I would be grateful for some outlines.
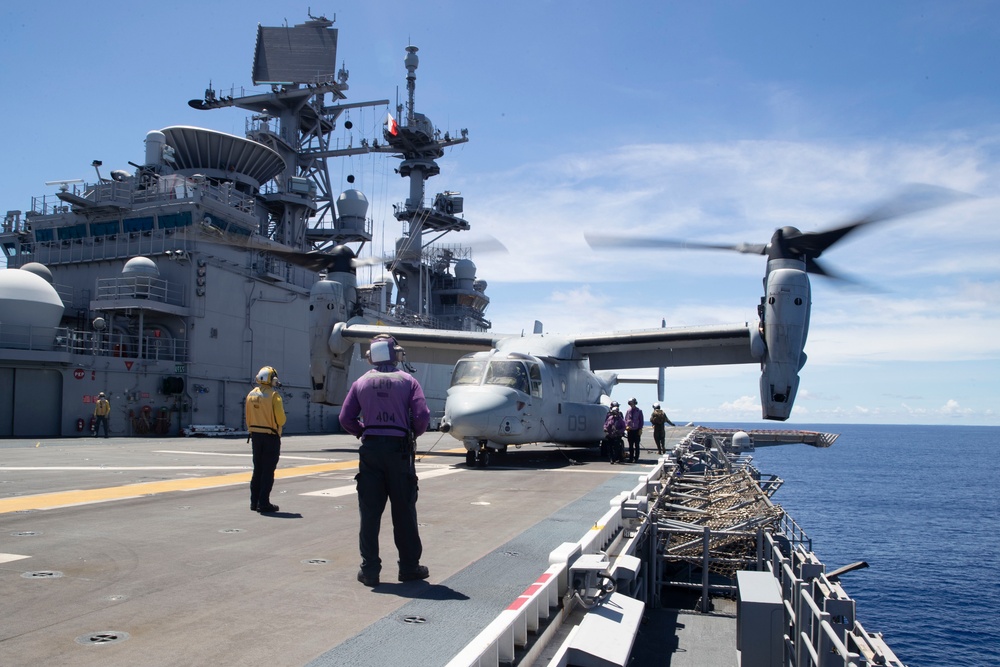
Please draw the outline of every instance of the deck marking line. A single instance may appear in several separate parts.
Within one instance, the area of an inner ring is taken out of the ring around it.
[[[156,450],[152,453],[193,455],[209,456],[238,457],[251,458],[253,453],[227,453],[208,451],[163,450]],[[300,460],[330,462],[335,462],[341,460],[334,458],[325,458],[298,456],[290,456],[282,455],[280,460]]]
[[[177,471],[194,470],[208,471],[213,470],[248,470],[252,466],[244,465],[231,466],[211,465],[196,465],[194,466],[32,466],[4,467],[0,469],[6,471],[100,471],[154,471],[159,470],[168,471],[173,470]]]
[[[0,514],[26,510],[42,510],[114,500],[132,498],[168,492],[199,490],[249,483],[252,471],[208,477],[168,480],[86,490],[73,490],[0,499]],[[276,470],[275,479],[281,479],[312,475],[317,473],[348,469],[357,467],[357,461],[342,462],[301,466]]]
[[[352,484],[299,494],[303,496],[338,497],[356,494],[356,486]],[[463,468],[453,467],[439,467],[441,466],[427,469],[418,469],[418,481],[425,480],[450,474],[463,471]]]
[[[0,563],[5,563],[30,558],[30,556],[4,553],[0,553]]]
[[[538,591],[542,590],[547,580],[551,578],[551,573],[544,573],[517,598],[507,608],[508,611],[517,611],[537,595]]]

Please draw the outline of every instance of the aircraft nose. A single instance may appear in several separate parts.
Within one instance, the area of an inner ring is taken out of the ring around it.
[[[513,414],[513,400],[503,394],[490,391],[467,391],[455,392],[447,398],[444,421],[451,425],[447,433],[458,439],[466,437],[487,437],[495,433],[501,420]]]

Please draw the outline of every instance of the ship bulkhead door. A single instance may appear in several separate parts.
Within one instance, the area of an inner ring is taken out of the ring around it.
[[[13,421],[14,409],[13,404],[14,368],[0,368],[0,437],[12,437],[13,433]]]
[[[61,435],[62,416],[62,375],[58,370],[13,368],[2,368],[0,372],[0,422],[0,437],[44,437]]]

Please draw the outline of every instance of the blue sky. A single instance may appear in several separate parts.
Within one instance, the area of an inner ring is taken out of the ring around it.
[[[724,242],[766,242],[775,227],[792,224],[807,232],[839,224],[914,181],[946,186],[977,195],[972,201],[875,227],[823,254],[827,265],[876,287],[843,290],[820,278],[813,279],[813,317],[798,401],[790,423],[933,423],[1000,424],[1000,180],[1000,6],[988,1],[873,3],[628,2],[614,8],[599,2],[378,2],[332,5],[262,2],[80,3],[38,1],[0,7],[0,79],[6,102],[5,170],[0,185],[1,210],[30,209],[31,196],[52,193],[44,181],[95,177],[90,161],[100,158],[106,172],[143,160],[145,133],[171,125],[196,125],[243,135],[245,114],[236,110],[197,112],[186,105],[211,83],[218,90],[249,85],[256,26],[303,22],[307,11],[337,18],[340,60],[350,72],[349,102],[405,95],[404,47],[418,45],[417,106],[443,130],[469,129],[470,142],[448,152],[428,191],[460,190],[473,230],[500,238],[512,254],[476,257],[480,277],[488,281],[494,331],[520,332],[539,318],[549,332],[568,333],[628,328],[742,322],[756,317],[764,258],[722,253],[591,250],[582,239],[586,230]],[[762,428],[755,367],[669,369],[665,406],[673,420],[740,421]],[[405,198],[407,188],[384,161],[362,158],[333,170],[334,180],[353,173],[373,204],[370,214],[394,236],[390,204]],[[646,385],[619,386],[614,398],[636,396],[647,411],[655,392]],[[356,131],[378,127],[383,118],[355,114]]]

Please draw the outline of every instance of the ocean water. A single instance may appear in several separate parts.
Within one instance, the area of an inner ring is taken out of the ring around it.
[[[834,446],[823,450],[800,444],[760,448],[753,453],[754,464],[761,472],[779,475],[785,482],[771,500],[783,506],[813,540],[813,550],[830,570],[862,559],[871,567],[846,574],[840,580],[847,593],[857,602],[857,618],[868,632],[882,632],[887,644],[908,667],[983,667],[1000,665],[1000,427],[861,425],[796,425],[791,428],[841,433]]]

